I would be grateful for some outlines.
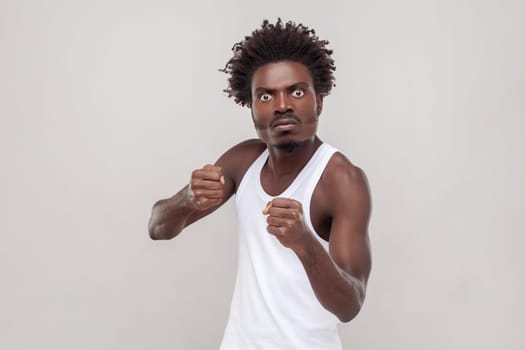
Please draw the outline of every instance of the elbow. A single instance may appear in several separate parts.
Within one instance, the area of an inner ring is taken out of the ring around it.
[[[347,323],[354,319],[357,314],[356,312],[355,314],[349,313],[348,312],[346,313],[337,315],[337,317],[341,323]]]
[[[338,317],[339,321],[343,323],[347,323],[353,320],[359,313],[364,303],[365,297],[365,290],[364,286],[356,292],[355,298],[351,298],[353,302],[349,302],[346,307],[339,311],[336,315]]]
[[[340,322],[345,323],[347,323],[353,320],[357,315],[361,309],[361,305],[358,305],[360,306],[350,308],[341,312],[336,315]]]
[[[162,237],[159,231],[158,227],[154,226],[149,226],[148,229],[149,236],[151,240],[161,240],[162,238]]]
[[[163,205],[167,200],[162,200],[154,204],[151,212],[151,216],[148,223],[148,229],[149,237],[153,240],[169,240],[181,233],[186,224],[184,216],[177,213]]]
[[[174,228],[169,226],[165,224],[155,223],[150,223],[148,226],[148,230],[149,236],[151,240],[169,240],[177,236],[181,231],[181,229]]]
[[[169,239],[166,234],[166,225],[160,222],[158,218],[159,216],[157,212],[159,203],[157,203],[153,206],[151,215],[148,224],[148,232],[150,239],[155,240],[162,240]]]
[[[160,236],[159,233],[159,226],[156,222],[155,217],[155,207],[154,205],[148,224],[148,232],[150,239],[154,240],[158,240]]]
[[[148,230],[149,236],[151,240],[168,240],[174,238],[179,232],[175,233],[171,233],[169,232],[165,229],[165,225],[149,225]]]
[[[162,231],[160,227],[160,225],[155,224],[151,218],[148,225],[148,230],[149,236],[151,240],[158,240],[162,239]]]
[[[356,313],[350,313],[343,315],[338,315],[337,317],[341,323],[347,323],[351,321],[356,317],[359,312],[354,312]]]
[[[339,321],[342,323],[348,323],[354,318],[352,317],[338,317]]]

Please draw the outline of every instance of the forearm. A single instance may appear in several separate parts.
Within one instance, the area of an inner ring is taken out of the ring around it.
[[[180,233],[187,224],[190,217],[197,211],[195,207],[191,205],[191,198],[188,192],[188,186],[186,186],[174,196],[168,199],[160,200],[154,204],[148,226],[150,238],[154,240],[165,240],[174,238]]]
[[[298,253],[296,252],[304,267],[314,292],[317,298],[324,308],[336,315],[341,322],[348,322],[354,318],[359,312],[364,301],[366,287],[365,282],[351,275],[338,266],[332,258],[315,237],[312,236],[310,241],[304,250]]]

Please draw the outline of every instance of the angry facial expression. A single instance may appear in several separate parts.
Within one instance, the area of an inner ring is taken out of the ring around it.
[[[317,132],[318,118],[322,109],[322,96],[316,94],[311,74],[306,66],[301,63],[290,61],[278,61],[280,62],[266,64],[255,70],[251,83],[251,104],[252,118],[259,138],[268,145],[286,149],[294,145],[313,140]]]

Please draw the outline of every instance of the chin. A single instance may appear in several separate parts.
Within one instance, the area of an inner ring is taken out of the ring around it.
[[[299,145],[297,142],[291,141],[287,141],[275,145],[275,147],[279,149],[280,150],[290,153],[294,151]]]

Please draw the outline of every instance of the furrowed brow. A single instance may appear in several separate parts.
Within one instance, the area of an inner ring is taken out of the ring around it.
[[[254,91],[256,94],[261,93],[272,93],[276,90],[272,89],[271,89],[263,87],[257,87]]]
[[[302,88],[305,89],[309,87],[311,85],[306,82],[298,82],[293,84],[288,87],[288,90],[293,90],[298,88]]]

